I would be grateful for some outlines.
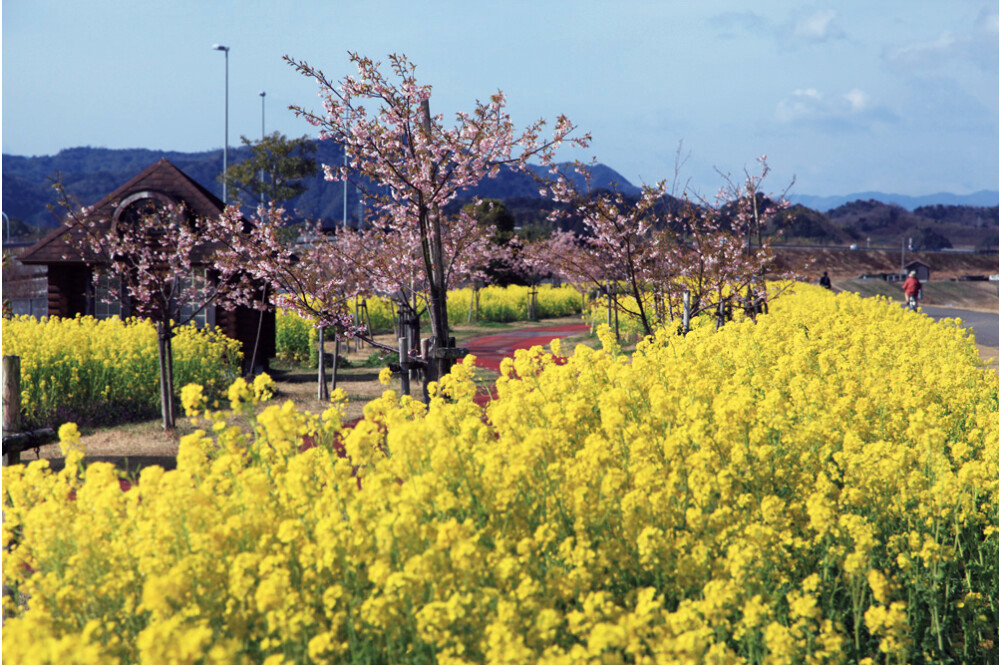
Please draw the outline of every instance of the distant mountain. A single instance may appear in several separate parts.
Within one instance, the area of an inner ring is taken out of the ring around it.
[[[958,246],[973,247],[984,249],[997,247],[1000,228],[1000,209],[997,205],[982,207],[943,205],[923,206],[910,211],[898,204],[888,204],[870,199],[849,202],[827,211],[824,216],[836,227],[845,232],[863,246],[870,242],[874,245],[899,244],[905,242],[919,249],[938,249]]]
[[[159,159],[166,158],[200,184],[221,198],[223,188],[216,178],[222,169],[222,150],[191,153],[142,149],[112,149],[81,147],[64,150],[53,156],[24,157],[4,154],[2,158],[2,203],[5,214],[33,226],[55,226],[60,218],[46,208],[58,202],[49,180],[58,173],[67,191],[85,205],[92,204]],[[321,172],[306,183],[306,192],[286,204],[287,209],[300,217],[323,220],[327,224],[339,223],[344,214],[344,188],[342,183],[326,183]],[[477,187],[463,194],[463,198],[479,197],[503,199],[539,197],[539,187],[531,175],[503,168],[497,177],[486,179]],[[640,191],[614,170],[604,165],[596,165],[592,170],[592,188],[616,189],[632,195]],[[340,146],[332,141],[317,141],[316,159],[318,163],[338,164],[344,159]],[[362,213],[358,187],[347,186],[348,220],[357,220]],[[248,157],[250,151],[242,146],[229,148],[229,162],[236,163]],[[565,165],[562,171],[582,187],[582,178]],[[541,167],[532,167],[540,174],[546,170]]]
[[[985,191],[963,197],[945,193],[913,198],[870,191],[838,197],[790,196],[793,205],[781,225],[780,241],[824,244],[897,245],[902,237],[928,249],[952,246],[996,247],[998,242],[998,191]],[[93,204],[163,156],[220,198],[223,190],[216,178],[222,167],[222,150],[190,153],[141,149],[117,150],[83,147],[64,150],[53,156],[26,157],[6,154],[2,158],[2,206],[14,229],[23,228],[21,222],[34,227],[57,226],[61,217],[46,208],[57,203],[49,179],[58,172],[67,190],[83,204]],[[474,189],[463,194],[463,201],[473,196],[501,199],[523,228],[545,229],[553,203],[539,195],[539,185],[531,175],[503,168],[497,177],[485,179]],[[340,183],[328,183],[319,174],[306,183],[306,192],[285,204],[295,217],[321,220],[328,226],[341,223],[344,213],[344,186]],[[635,199],[641,191],[613,169],[600,163],[591,170],[591,189],[614,189]],[[344,159],[340,146],[331,141],[317,141],[316,161],[335,165]],[[347,222],[355,226],[363,213],[358,187],[347,186]],[[249,156],[246,147],[230,149],[229,160],[234,164]],[[584,180],[568,165],[561,165],[561,172],[582,188]],[[562,226],[580,231],[579,220],[567,219]],[[542,175],[546,169],[533,165],[535,175]]]
[[[864,201],[872,200],[887,204],[895,204],[912,211],[920,207],[939,205],[985,207],[997,206],[1000,201],[1000,192],[993,190],[983,190],[967,195],[957,195],[945,192],[921,196],[910,196],[870,191],[838,196],[789,195],[790,202],[804,205],[815,210],[828,211],[848,203],[859,200]]]

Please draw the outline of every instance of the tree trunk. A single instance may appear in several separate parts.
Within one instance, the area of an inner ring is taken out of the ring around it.
[[[8,355],[2,357],[3,379],[3,432],[7,434],[19,432],[21,428],[20,406],[21,396],[21,384],[20,357],[16,355]]]
[[[172,332],[165,322],[157,322],[157,329],[161,400],[161,412],[164,430],[172,430],[175,426],[173,403],[173,382],[171,336]]]
[[[606,281],[605,287],[607,298],[607,324],[610,328],[613,322],[612,317],[612,299],[610,287],[610,282]]]
[[[682,334],[686,335],[690,330],[691,298],[690,291],[685,289],[683,293],[683,303],[682,326]]]
[[[428,309],[430,314],[433,339],[428,360],[428,367],[433,375],[429,380],[436,380],[447,373],[450,369],[451,361],[446,358],[433,358],[434,352],[437,348],[446,348],[449,340],[449,329],[447,315],[447,288],[444,259],[440,210],[429,200],[420,212],[423,218],[422,231],[428,233],[429,256],[425,252],[425,266],[429,287]],[[429,141],[432,131],[429,101],[425,99],[421,103],[420,111],[422,128]]]
[[[429,380],[437,380],[450,371],[450,361],[446,358],[434,358],[435,349],[448,347],[449,331],[447,312],[447,293],[443,269],[440,218],[438,214],[433,214],[430,221],[432,230],[431,249],[433,268],[430,278],[428,306],[431,322],[433,341],[430,350],[431,356],[428,360],[428,366],[431,370]]]
[[[618,287],[616,284],[615,289],[615,341],[620,344],[622,340],[621,334],[618,331]]]
[[[4,437],[21,431],[20,405],[21,387],[20,357],[16,355],[8,355],[2,357],[3,381],[3,392],[2,397],[3,403],[2,420]],[[2,458],[3,466],[18,464],[20,460],[20,451],[15,450],[5,451]]]
[[[334,347],[331,389],[336,391],[337,385],[340,350],[341,343],[339,337],[335,341]]]
[[[321,325],[318,329],[318,376],[317,399],[321,401],[327,401],[329,398],[326,376],[325,351],[324,352],[325,338],[325,328]]]

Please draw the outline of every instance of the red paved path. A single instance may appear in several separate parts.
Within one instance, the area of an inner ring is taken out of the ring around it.
[[[567,325],[516,330],[470,339],[464,344],[471,354],[475,355],[477,366],[499,372],[500,363],[504,357],[512,357],[517,349],[526,349],[535,346],[546,346],[555,338],[563,338],[587,332],[591,329],[588,324],[571,324]],[[491,393],[484,392],[476,396],[476,402],[482,405],[491,399]],[[132,484],[127,480],[121,479],[120,483],[122,490],[128,490]],[[314,445],[310,440],[301,449],[305,449]],[[360,418],[345,424],[351,428]]]
[[[581,323],[549,327],[507,331],[503,333],[475,338],[467,341],[464,345],[472,355],[476,356],[478,367],[499,371],[501,360],[506,357],[513,357],[515,350],[528,348],[539,345],[546,346],[555,338],[562,338],[588,332],[590,328],[589,324]]]

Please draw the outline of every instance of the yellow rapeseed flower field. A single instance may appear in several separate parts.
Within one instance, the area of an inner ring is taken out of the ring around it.
[[[802,286],[758,320],[697,327],[684,338],[663,330],[626,357],[604,329],[602,350],[552,348],[565,363],[536,347],[504,363],[495,398],[484,410],[473,402],[472,362],[460,364],[433,389],[429,406],[389,392],[367,405],[363,422],[343,431],[335,403],[322,417],[300,412],[290,403],[268,406],[246,432],[207,412],[199,390],[186,389],[184,404],[206,427],[182,441],[175,471],[146,468],[134,488],[122,493],[113,466],[97,463],[83,469],[75,427],[62,432],[69,457],[66,469],[54,474],[44,460],[4,469],[4,581],[16,594],[5,600],[4,659],[13,663],[884,663],[968,663],[995,660],[997,632],[998,389],[996,372],[981,369],[975,346],[954,323],[937,323],[889,303]],[[235,408],[266,396],[267,380],[230,391]],[[305,436],[318,445],[300,451]]]
[[[157,413],[159,409],[159,372],[156,332],[153,323],[137,319],[78,317],[70,319],[47,317],[40,320],[25,316],[3,320],[2,355],[18,355],[21,363],[21,403],[27,427],[58,424],[71,418],[92,422],[112,422]],[[217,332],[183,326],[172,341],[175,384],[200,383],[210,394],[218,394],[239,374],[242,355],[238,343]]]
[[[454,289],[449,291],[447,304],[449,323],[453,325],[469,321],[471,309],[473,321],[507,322],[527,320],[530,288],[518,285],[498,286],[490,285],[475,291],[471,288]],[[316,348],[318,337],[312,323],[290,311],[279,311],[277,317],[277,356],[313,365],[317,362]],[[542,318],[562,317],[582,313],[584,297],[572,286],[554,286],[546,284],[536,287],[537,317]],[[396,306],[390,299],[382,297],[366,298],[367,316],[361,323],[370,324],[374,333],[393,331]],[[473,301],[473,296],[478,296],[479,306],[477,310]],[[427,313],[423,312],[424,322],[430,322]]]

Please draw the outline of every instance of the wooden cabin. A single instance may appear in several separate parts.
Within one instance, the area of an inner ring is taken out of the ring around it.
[[[47,299],[49,316],[72,317],[78,314],[105,318],[116,315],[127,318],[131,313],[127,297],[109,298],[101,292],[103,284],[95,284],[93,270],[80,246],[82,231],[72,225],[63,225],[29,248],[19,259],[26,266],[34,265],[47,267]],[[183,204],[190,215],[207,220],[218,218],[225,206],[220,200],[165,159],[161,159],[106,196],[94,206],[92,215],[108,220],[108,232],[119,219],[140,213],[152,201],[168,205]],[[276,324],[274,311],[262,312],[251,308],[243,307],[227,310],[212,306],[206,309],[195,321],[200,326],[212,326],[241,343],[245,366],[249,364],[257,344],[258,367],[265,367],[275,355]],[[201,267],[210,275],[212,267],[210,250],[203,252]]]
[[[907,276],[911,272],[915,272],[917,279],[921,281],[922,283],[930,280],[930,266],[922,261],[918,260],[914,260],[905,265],[905,272]]]

